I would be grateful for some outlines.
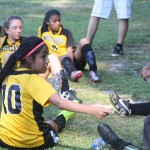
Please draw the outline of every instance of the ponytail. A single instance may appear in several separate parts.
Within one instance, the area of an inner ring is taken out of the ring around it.
[[[17,61],[17,55],[15,51],[13,54],[11,54],[8,60],[4,66],[4,67],[1,72],[0,75],[0,90],[2,88],[2,84],[5,79],[14,69],[16,65]]]
[[[3,26],[0,26],[0,37],[6,36],[5,35],[5,31]]]

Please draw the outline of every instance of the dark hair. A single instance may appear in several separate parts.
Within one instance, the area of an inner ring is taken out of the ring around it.
[[[6,36],[5,35],[5,31],[3,26],[0,26],[0,37]]]
[[[56,15],[60,16],[61,15],[59,11],[55,9],[50,9],[52,10],[47,11],[45,15],[45,18],[44,18],[41,30],[41,34],[44,32],[48,31],[48,27],[47,23],[51,17],[52,16]]]
[[[24,60],[22,60],[28,53],[38,45],[44,41],[40,38],[33,36],[26,38],[22,41],[21,45],[20,45],[18,50],[12,54],[11,55],[5,65],[0,74],[0,89],[2,86],[2,84],[5,79],[14,69],[16,65],[17,61],[21,61],[22,65],[24,63],[26,63],[26,59]],[[40,52],[40,51],[43,47],[43,45],[41,46],[34,52],[30,55],[33,59],[35,55]]]

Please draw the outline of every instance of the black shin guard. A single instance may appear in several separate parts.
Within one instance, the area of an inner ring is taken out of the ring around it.
[[[58,127],[58,133],[60,133],[63,129],[65,127],[66,123],[65,117],[61,114],[62,115],[57,116],[54,121],[57,125]]]
[[[95,55],[92,48],[90,44],[87,44],[82,47],[82,48],[84,56],[89,66],[89,69],[92,70],[97,70],[97,67]]]
[[[65,57],[64,59],[63,57],[62,64],[63,66],[69,74],[70,76],[71,74],[71,72],[76,71],[76,69],[74,65],[69,57]]]
[[[64,91],[69,90],[69,85],[67,77],[66,79],[66,75],[63,69],[62,71],[61,69],[60,74],[62,80],[62,84],[61,91]]]

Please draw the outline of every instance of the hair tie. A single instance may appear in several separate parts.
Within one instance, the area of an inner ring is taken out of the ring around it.
[[[42,42],[34,48],[28,53],[27,54],[26,56],[21,59],[24,60],[34,52],[41,46],[45,43],[43,42]]]

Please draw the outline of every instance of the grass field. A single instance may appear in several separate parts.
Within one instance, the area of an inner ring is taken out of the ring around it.
[[[95,84],[90,81],[87,67],[82,77],[77,84],[70,81],[70,86],[75,89],[79,98],[83,99],[83,102],[87,104],[100,103],[110,106],[108,91],[113,90],[115,91],[124,98],[130,99],[134,102],[150,101],[150,84],[143,81],[140,76],[140,72],[142,68],[150,59],[150,20],[149,22],[150,15],[149,11],[150,5],[150,1],[146,0],[137,0],[133,1],[132,16],[130,20],[129,30],[125,41],[124,48],[125,55],[118,58],[112,58],[111,55],[115,43],[117,38],[117,21],[115,11],[113,11],[109,20],[102,20],[92,45],[96,55],[99,73],[102,79],[102,83]],[[65,27],[70,29],[72,32],[76,43],[83,37],[85,36],[93,4],[93,0],[28,0],[24,1],[18,0],[0,0],[0,24],[2,25],[5,18],[11,15],[20,15],[24,21],[24,27],[23,34],[24,36],[37,35],[37,29],[42,24],[44,15],[46,11],[52,8],[58,9],[62,15],[62,22]],[[98,137],[97,126],[100,121],[102,121],[110,125],[116,133],[126,140],[135,144],[136,145],[141,146],[142,142],[142,133],[144,116],[132,116],[124,118],[121,117],[116,113],[108,115],[108,117],[102,120],[99,120],[94,117],[89,115],[77,114],[69,121],[66,127],[60,135],[60,144],[52,149],[57,150],[84,150],[91,149],[92,142]],[[44,114],[44,118],[54,118],[57,114],[59,110],[53,106],[45,109]]]

